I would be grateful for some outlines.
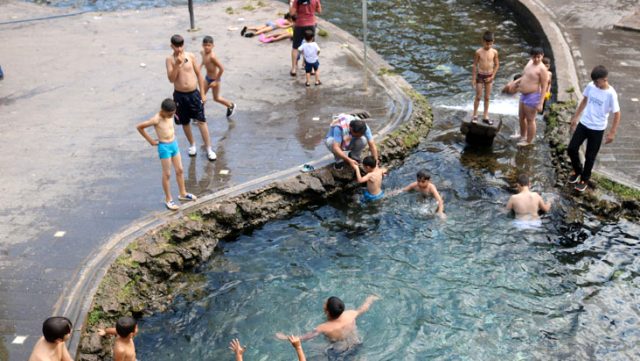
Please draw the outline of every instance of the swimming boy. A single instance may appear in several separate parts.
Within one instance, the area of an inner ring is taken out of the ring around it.
[[[296,351],[297,356],[299,361],[307,361],[302,347],[300,338],[296,336],[292,335],[290,336],[285,336],[289,341]],[[229,343],[229,348],[235,355],[235,361],[243,361],[243,354],[247,347],[242,347],[238,339],[234,339]]]
[[[205,95],[211,88],[213,96],[213,100],[223,105],[227,108],[226,116],[231,117],[234,113],[236,109],[236,104],[220,96],[220,86],[222,75],[224,72],[224,68],[213,51],[214,43],[212,36],[204,36],[202,45],[203,49],[201,52],[202,64],[206,71],[205,80],[206,82]]]
[[[524,69],[518,85],[521,96],[519,106],[519,116],[520,132],[518,146],[527,146],[533,143],[536,133],[536,116],[537,112],[542,110],[548,79],[548,72],[542,61],[544,54],[541,48],[536,47],[531,49],[530,53],[531,58]]]
[[[186,137],[189,142],[188,155],[194,157],[197,153],[196,143],[193,137],[190,125],[191,119],[195,120],[200,132],[207,151],[207,156],[210,161],[214,161],[217,157],[211,146],[211,141],[204,111],[204,104],[206,101],[206,91],[207,87],[205,81],[200,72],[195,55],[184,51],[184,40],[182,36],[176,34],[171,37],[171,47],[174,53],[166,58],[166,67],[168,79],[174,86],[173,98],[177,106],[175,117],[176,124],[182,125]]]
[[[437,190],[436,186],[431,182],[431,177],[426,170],[421,170],[416,173],[417,181],[412,183],[404,188],[403,187],[402,192],[417,191],[426,196],[432,195],[438,204],[436,213],[442,218],[445,217],[444,210],[444,203],[442,198]]]
[[[357,339],[357,334],[356,319],[368,310],[374,301],[378,300],[379,296],[371,295],[366,298],[364,303],[356,310],[345,310],[345,306],[342,300],[334,296],[328,298],[324,305],[324,311],[327,317],[327,321],[319,325],[312,331],[298,338],[303,341],[307,340],[322,334],[332,342],[345,341],[343,340]],[[276,337],[282,340],[286,340],[289,338],[282,333],[277,333]]]
[[[325,139],[325,146],[333,153],[335,161],[334,166],[335,169],[342,169],[345,162],[352,167],[357,166],[360,161],[362,151],[367,144],[369,146],[369,150],[374,159],[378,159],[378,152],[370,127],[362,120],[349,114],[340,114],[331,123]],[[348,150],[348,155],[344,152]]]
[[[136,355],[135,346],[133,339],[137,333],[138,329],[136,320],[130,317],[122,317],[117,320],[115,328],[98,329],[99,336],[111,335],[116,337],[116,338],[113,348],[113,361],[136,361]]]
[[[165,206],[171,210],[178,210],[179,208],[172,199],[170,188],[170,183],[171,165],[173,164],[180,195],[179,199],[185,201],[194,201],[198,198],[192,194],[186,192],[183,176],[183,169],[177,141],[175,137],[175,131],[173,123],[173,117],[176,111],[176,103],[171,99],[167,98],[162,102],[160,111],[150,119],[137,125],[137,129],[142,136],[153,146],[158,146],[158,152],[162,167],[162,185],[165,196]],[[145,129],[153,125],[154,127],[158,140],[152,139]]]
[[[530,191],[530,184],[529,177],[525,174],[520,174],[517,179],[517,187],[518,193],[510,197],[506,206],[507,211],[513,211],[517,220],[526,221],[534,221],[539,220],[538,211],[548,212],[551,207],[551,202],[545,202],[538,193]]]
[[[358,165],[350,164],[355,171],[357,183],[367,183],[367,188],[364,192],[362,202],[366,202],[379,200],[383,198],[384,192],[381,187],[383,175],[387,172],[387,168],[379,168],[376,159],[371,156],[367,156],[362,161],[364,169],[367,174],[362,176]]]
[[[319,62],[318,57],[320,52],[320,48],[315,41],[314,36],[314,32],[311,30],[306,30],[304,36],[306,41],[298,49],[302,54],[304,58],[305,62],[306,82],[305,84],[308,88],[310,85],[310,76],[313,70],[315,72],[315,86],[322,85],[319,76]]]
[[[604,134],[608,124],[609,115],[613,112],[613,120],[612,125],[605,138],[605,145],[614,141],[621,117],[620,108],[616,91],[608,82],[608,71],[603,65],[595,66],[591,73],[592,82],[587,85],[583,93],[583,98],[571,120],[571,130],[573,134],[568,147],[568,151],[573,169],[573,173],[569,179],[569,183],[576,183],[575,190],[582,192],[586,190],[593,166],[601,145]],[[587,141],[584,168],[580,160],[579,148],[585,140]]]
[[[37,342],[34,347],[28,361],[73,361],[64,343],[70,338],[72,329],[72,323],[67,317],[49,317],[44,322],[42,327],[43,335]]]
[[[489,104],[492,85],[499,67],[499,59],[497,50],[492,48],[494,41],[494,36],[492,32],[486,31],[483,35],[483,47],[477,50],[474,55],[472,74],[472,85],[476,92],[473,111],[472,122],[477,122],[477,115],[480,99],[484,87],[484,109],[482,122],[487,124],[492,125],[493,121],[489,119],[488,114]]]

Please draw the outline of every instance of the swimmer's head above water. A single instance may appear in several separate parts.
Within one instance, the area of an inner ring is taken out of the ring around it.
[[[345,306],[342,300],[337,297],[333,296],[328,298],[325,304],[324,309],[327,316],[330,320],[336,319],[345,311]]]

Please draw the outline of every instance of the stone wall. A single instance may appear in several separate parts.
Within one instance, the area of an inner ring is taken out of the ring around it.
[[[125,315],[141,317],[165,310],[175,296],[182,293],[191,281],[188,275],[190,270],[211,258],[219,240],[234,238],[242,233],[262,225],[271,220],[289,217],[311,205],[324,204],[328,198],[339,193],[354,191],[358,185],[353,181],[354,175],[352,169],[335,170],[330,166],[278,181],[254,191],[204,204],[183,218],[155,229],[132,242],[110,267],[99,287],[83,327],[77,360],[92,361],[108,359],[111,351],[111,341],[96,334],[98,328],[112,327],[118,318]],[[411,89],[405,89],[406,93],[411,97],[413,106],[412,115],[408,121],[377,142],[383,163],[388,167],[398,166],[409,153],[427,135],[432,123],[431,109],[426,99]]]

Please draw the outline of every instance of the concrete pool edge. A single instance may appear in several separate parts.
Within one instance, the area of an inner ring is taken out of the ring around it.
[[[205,208],[221,201],[228,202],[237,197],[250,198],[278,190],[289,198],[292,187],[302,189],[302,193],[309,192],[317,198],[318,183],[312,179],[342,183],[350,183],[351,174],[340,176],[338,171],[337,176],[325,166],[331,162],[331,156],[327,155],[310,163],[319,169],[315,174],[299,175],[299,167],[293,167],[209,195],[175,213],[166,212],[145,217],[136,221],[110,238],[97,251],[90,255],[71,281],[56,304],[55,313],[64,315],[70,318],[76,327],[69,344],[69,348],[76,357],[81,345],[79,328],[86,329],[87,316],[93,308],[94,299],[108,271],[110,274],[119,256],[131,250],[127,248],[131,243],[146,236],[155,237],[168,228],[187,222],[193,222],[188,216],[194,217]],[[382,86],[393,100],[394,110],[390,120],[376,135],[382,150],[383,159],[388,162],[403,158],[411,148],[415,147],[420,137],[411,125],[417,119],[422,121],[419,131],[426,135],[431,123],[430,107],[424,98],[420,95],[401,77],[387,72],[392,67],[373,51],[369,49],[367,69],[370,79]],[[348,48],[350,57],[358,63],[362,63],[363,44],[352,36],[331,24],[321,20],[318,27],[329,30],[332,36],[340,38]],[[251,225],[262,224],[268,220],[282,216],[276,208],[274,215]],[[98,359],[96,354],[87,353],[83,359],[89,360]],[[284,179],[291,183],[290,186],[277,181]],[[339,186],[332,189],[336,191],[343,188]],[[211,215],[219,211],[210,209]],[[121,285],[124,290],[127,286],[128,282]],[[303,186],[299,187],[301,178]],[[210,244],[212,251],[215,246]]]

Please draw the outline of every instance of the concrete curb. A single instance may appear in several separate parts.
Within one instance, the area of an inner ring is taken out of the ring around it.
[[[181,208],[178,212],[165,211],[137,220],[111,237],[97,250],[91,254],[71,280],[54,307],[54,314],[64,315],[72,321],[75,327],[68,345],[71,353],[75,359],[81,336],[81,331],[100,283],[110,266],[129,244],[140,236],[159,228],[167,223],[186,216],[191,211],[207,203],[217,201],[257,189],[271,182],[299,174],[299,166],[295,166],[214,193],[200,198],[199,200]],[[380,68],[392,68],[376,53],[369,48],[366,74],[386,90],[394,103],[393,115],[389,122],[375,134],[376,138],[385,135],[410,118],[413,110],[412,100],[405,91],[411,87],[403,78],[397,75],[377,76]],[[331,36],[339,38],[348,48],[350,58],[359,64],[363,64],[363,43],[338,27],[319,18],[318,23],[319,27],[328,30]],[[330,164],[334,158],[329,154],[309,163],[317,168]]]
[[[580,86],[577,72],[569,42],[569,36],[563,33],[555,20],[555,15],[543,4],[539,1],[535,0],[503,0],[502,2],[508,6],[519,15],[521,22],[543,37],[545,42],[544,47],[547,54],[551,55],[555,69],[554,75],[557,86],[557,101],[564,102],[571,100],[571,94],[567,93],[567,90],[574,89],[579,101],[581,100]]]

